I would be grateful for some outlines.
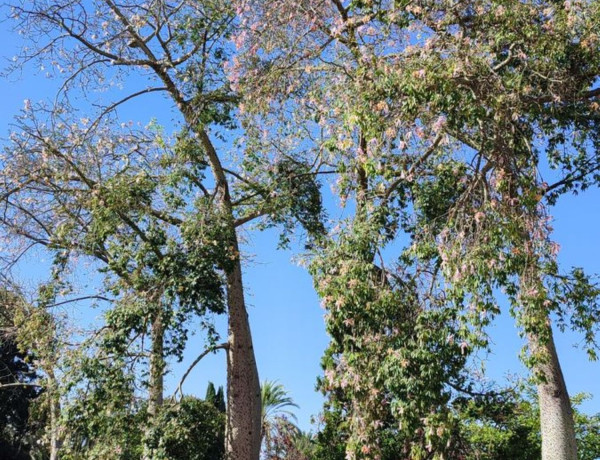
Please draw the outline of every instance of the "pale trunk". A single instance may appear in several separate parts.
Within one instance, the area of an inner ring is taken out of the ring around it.
[[[538,379],[537,388],[540,411],[540,425],[542,441],[542,460],[577,460],[577,449],[572,408],[555,346],[549,313],[542,310],[542,306],[533,304],[533,310],[529,311],[526,307],[524,313],[532,324],[543,325],[527,333],[530,351],[537,358],[531,370]],[[520,276],[524,292],[533,291],[537,292],[539,286],[543,284],[541,277],[543,272],[538,268],[539,260]],[[532,243],[532,239],[530,233],[524,232],[523,242],[525,251],[535,255],[535,247]],[[512,198],[517,198],[514,189],[511,194]],[[534,215],[533,219],[541,219],[540,215]],[[519,181],[515,178],[515,185]]]
[[[60,408],[58,402],[53,400],[51,403],[51,428],[50,451],[50,460],[59,460],[59,453],[61,446],[61,441],[59,433],[59,420]]]
[[[540,411],[540,418],[542,441],[542,460],[577,460],[577,449],[574,426],[573,412],[554,342],[551,328],[549,325],[548,340],[541,341],[536,335],[530,334],[529,339],[531,348],[534,353],[538,353],[545,358],[542,362],[534,366],[533,371],[536,375],[543,376],[543,381],[537,384]]]
[[[59,460],[59,453],[62,446],[62,440],[60,422],[60,403],[57,388],[57,384],[53,371],[48,372],[50,392],[49,393],[50,403],[50,460]]]
[[[227,414],[226,437],[226,451],[228,460],[258,460],[260,455],[261,427],[261,405],[260,386],[254,354],[250,327],[244,299],[241,265],[239,259],[234,262],[234,266],[227,274],[227,297],[229,313],[228,317],[229,345],[227,352]]]

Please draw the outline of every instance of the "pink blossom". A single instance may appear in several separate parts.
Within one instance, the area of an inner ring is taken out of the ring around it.
[[[447,120],[445,116],[441,115],[436,119],[436,120],[433,125],[432,128],[436,133],[440,131],[445,127]]]
[[[331,384],[334,382],[335,378],[335,374],[333,370],[329,369],[326,369],[324,375],[325,373],[325,377],[330,384]]]

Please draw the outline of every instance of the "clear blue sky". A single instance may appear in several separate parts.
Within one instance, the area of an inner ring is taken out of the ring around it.
[[[245,234],[247,252],[252,255],[245,268],[245,279],[250,318],[261,380],[277,380],[283,384],[300,407],[297,413],[301,427],[308,430],[311,415],[316,415],[321,408],[322,398],[315,390],[315,381],[320,372],[319,362],[328,340],[325,332],[322,309],[312,287],[312,281],[304,269],[291,262],[294,252],[276,250],[278,236],[275,230]],[[590,273],[600,273],[600,192],[595,188],[577,196],[564,197],[554,209],[555,223],[555,239],[561,244],[560,261],[565,270],[573,266],[582,266]],[[583,406],[587,412],[600,412],[600,364],[589,362],[584,352],[573,347],[581,339],[571,334],[557,334],[557,345],[570,393],[587,392],[597,394],[596,398]],[[0,137],[6,137],[11,119],[23,105],[24,99],[38,101],[54,95],[55,82],[48,81],[41,75],[31,75],[33,69],[24,70],[19,80],[16,75],[4,79],[0,88]],[[492,334],[495,345],[487,366],[489,377],[502,380],[507,374],[523,374],[524,370],[517,357],[521,344],[512,319],[505,313],[497,321]],[[222,353],[206,358],[192,373],[185,386],[184,390],[203,396],[208,380],[224,385],[225,377],[225,361]],[[17,37],[8,32],[8,24],[3,22],[0,26],[0,39],[4,45],[0,54],[9,60],[15,54]],[[183,363],[172,366],[175,375],[180,374],[203,348],[203,338],[192,337]],[[39,273],[39,264],[31,260],[22,270]],[[176,381],[170,378],[169,383],[171,392]],[[144,108],[145,117],[151,112],[147,104]]]

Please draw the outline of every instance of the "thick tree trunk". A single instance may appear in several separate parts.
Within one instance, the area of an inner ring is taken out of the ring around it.
[[[554,343],[551,327],[549,325],[548,340],[540,341],[537,336],[530,334],[529,339],[532,351],[545,358],[542,362],[534,366],[533,370],[536,375],[543,376],[544,380],[537,385],[540,410],[540,417],[542,441],[542,460],[577,460],[577,449],[574,426],[573,411]]]
[[[244,298],[241,264],[233,210],[227,179],[218,155],[206,131],[199,129],[197,133],[205,150],[214,175],[220,209],[229,221],[229,235],[223,235],[229,241],[229,249],[233,258],[232,265],[225,268],[227,293],[228,319],[227,379],[227,408],[225,449],[227,460],[260,460],[261,404],[260,387],[251,334]],[[195,116],[193,112],[185,112],[190,126],[195,126]]]
[[[250,328],[245,304],[242,277],[241,264],[238,258],[231,270],[227,274],[227,286],[229,345],[227,352],[227,414],[226,437],[226,452],[228,460],[258,460],[260,455],[261,428],[261,405],[260,386],[254,353]]]

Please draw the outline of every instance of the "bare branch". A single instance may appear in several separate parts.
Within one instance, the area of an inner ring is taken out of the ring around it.
[[[220,349],[228,349],[230,345],[226,342],[207,349],[198,356],[183,375],[173,396],[175,397],[178,392],[183,398],[183,393],[182,388],[183,384],[190,373],[197,364],[206,356],[210,353]]]
[[[31,383],[18,382],[14,382],[16,383],[2,384],[0,386],[0,390],[13,388],[26,387],[32,387],[43,388],[43,385]]]

